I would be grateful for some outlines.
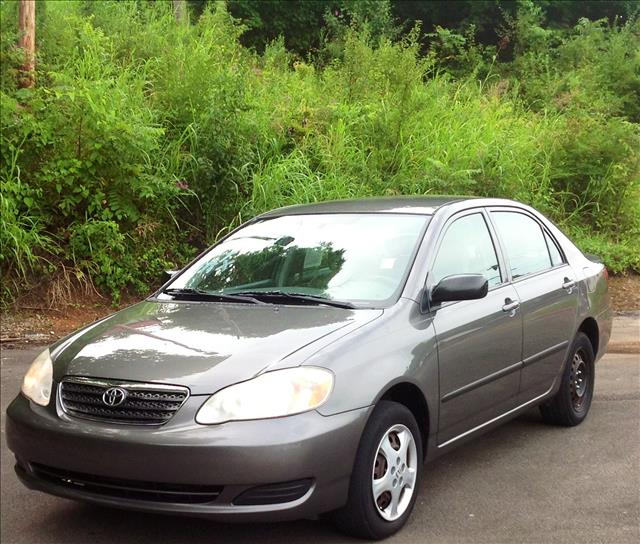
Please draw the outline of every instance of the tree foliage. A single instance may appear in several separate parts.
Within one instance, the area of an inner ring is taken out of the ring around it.
[[[613,271],[640,270],[640,26],[629,1],[594,12],[599,21],[586,18],[547,2],[460,2],[459,11],[445,10],[443,3],[431,3],[430,20],[416,12],[423,3],[383,2],[227,2],[190,2],[188,23],[176,23],[172,2],[39,2],[36,87],[20,90],[16,76],[23,58],[17,48],[17,2],[2,1],[0,45],[0,184],[0,260],[5,303],[31,286],[42,284],[56,291],[91,285],[117,298],[124,288],[144,292],[159,279],[163,269],[178,266],[241,220],[276,206],[327,199],[377,195],[457,193],[516,198],[539,208],[571,233],[585,250],[602,254]],[[584,2],[586,16],[598,7]],[[625,17],[615,18],[617,10],[627,9]],[[422,17],[423,25],[404,24]]]

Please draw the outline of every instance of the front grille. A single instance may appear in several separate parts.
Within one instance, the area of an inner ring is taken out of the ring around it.
[[[259,505],[276,504],[290,502],[299,499],[305,495],[311,487],[313,480],[309,478],[305,479],[281,483],[258,486],[245,491],[233,500],[233,504],[238,505]]]
[[[32,463],[31,465],[34,475],[39,478],[63,487],[111,497],[138,500],[168,503],[199,504],[215,501],[223,490],[223,486],[199,485],[152,482],[113,478],[68,471],[44,465]]]
[[[62,380],[59,389],[59,397],[61,406],[66,413],[72,416],[119,423],[156,425],[163,424],[171,418],[187,399],[189,391],[185,387],[154,384],[146,384],[77,377],[67,377]],[[115,402],[121,401],[116,406],[108,404],[107,391],[117,388]],[[120,396],[125,398],[120,401]]]

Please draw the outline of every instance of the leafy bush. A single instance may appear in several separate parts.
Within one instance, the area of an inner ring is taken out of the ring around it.
[[[505,10],[498,30],[502,40],[496,45],[477,44],[475,28],[434,28],[426,47],[420,25],[399,36],[390,18],[389,3],[376,12],[375,3],[342,1],[337,11],[321,13],[329,41],[312,46],[311,56],[289,51],[286,38],[274,40],[260,54],[241,45],[246,26],[231,17],[222,3],[211,3],[189,24],[177,24],[169,2],[39,2],[37,87],[18,90],[15,77],[21,58],[15,47],[17,2],[1,2],[0,66],[1,132],[0,182],[2,298],[6,302],[33,283],[51,283],[62,300],[73,282],[95,287],[117,299],[125,288],[142,293],[158,282],[163,269],[180,265],[238,221],[276,206],[330,199],[378,195],[451,193],[515,198],[538,207],[572,234],[584,250],[602,254],[613,271],[640,270],[640,124],[640,36],[637,19],[620,23],[580,20],[575,28],[562,30],[547,26],[538,2],[520,1],[516,10]]]
[[[610,272],[617,274],[621,274],[633,270],[637,272],[640,270],[640,229],[635,228],[630,232],[623,235],[619,239],[612,241],[610,237],[600,234],[586,233],[579,228],[571,228],[569,233],[577,244],[585,253],[593,255],[601,259],[607,266]]]
[[[517,198],[541,209],[558,221],[616,234],[637,223],[638,151],[640,144],[638,126],[623,119],[554,111],[536,114],[511,97],[503,79],[492,84],[469,78],[455,81],[433,72],[433,63],[419,56],[417,43],[410,37],[399,43],[384,41],[374,46],[365,35],[351,32],[345,44],[344,56],[321,75],[299,65],[283,79],[281,67],[287,56],[279,43],[266,50],[262,78],[268,82],[268,91],[258,102],[266,106],[263,123],[271,123],[279,128],[277,144],[264,158],[253,178],[252,214],[276,206],[309,201],[380,194],[454,193]]]
[[[33,202],[32,191],[23,185],[15,172],[3,172],[0,182],[0,262],[2,266],[2,290],[0,294],[1,299],[9,299],[15,293],[23,289],[34,269],[39,268],[40,261],[44,261],[43,254],[58,250],[51,238],[44,233],[42,222],[39,216],[29,210],[30,206]]]

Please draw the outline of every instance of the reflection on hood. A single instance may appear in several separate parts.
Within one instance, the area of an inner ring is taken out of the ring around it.
[[[304,347],[342,329],[346,332],[381,315],[381,310],[350,310],[317,306],[286,306],[188,302],[158,302],[146,301],[125,310],[63,341],[54,351],[56,379],[68,375],[178,384],[189,386],[193,394],[208,394],[231,383],[248,379],[290,356]],[[292,366],[304,362],[292,360]]]

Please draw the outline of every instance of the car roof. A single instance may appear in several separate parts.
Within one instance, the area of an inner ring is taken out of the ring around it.
[[[275,209],[260,215],[261,218],[274,217],[286,215],[318,214],[329,213],[397,213],[427,215],[432,215],[437,209],[454,202],[459,202],[476,198],[467,196],[395,196],[393,197],[385,197],[339,200],[289,206]]]

